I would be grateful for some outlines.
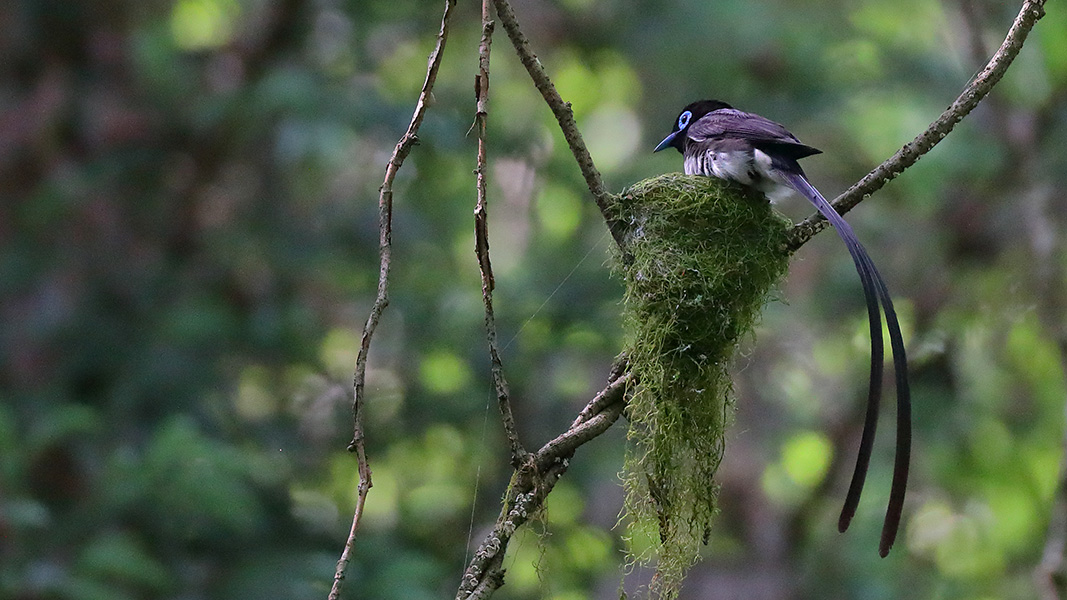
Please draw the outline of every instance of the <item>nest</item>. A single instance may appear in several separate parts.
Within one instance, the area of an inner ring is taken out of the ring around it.
[[[707,542],[718,489],[715,477],[724,450],[724,430],[732,415],[732,385],[727,368],[741,338],[754,327],[776,284],[786,272],[789,255],[785,249],[789,221],[774,211],[763,195],[713,178],[669,174],[640,182],[616,199],[616,217],[628,226],[626,256],[617,258],[615,270],[625,278],[625,318],[629,339],[627,352],[633,380],[627,411],[630,441],[623,471],[631,557],[639,562],[657,558],[657,575],[652,586],[655,597],[675,597],[686,571],[697,560],[700,546]]]

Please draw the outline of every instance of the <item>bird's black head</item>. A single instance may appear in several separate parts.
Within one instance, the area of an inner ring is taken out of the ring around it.
[[[728,109],[733,107],[725,103],[717,100],[700,100],[687,105],[679,114],[674,123],[672,133],[659,143],[653,152],[657,152],[668,147],[674,147],[682,153],[684,145],[685,134],[691,124],[710,112],[721,109]]]

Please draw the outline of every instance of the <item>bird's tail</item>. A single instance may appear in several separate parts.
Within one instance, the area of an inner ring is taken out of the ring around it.
[[[867,409],[855,469],[839,520],[839,530],[843,532],[847,529],[856,511],[871,457],[879,410],[884,356],[879,300],[884,308],[893,356],[897,394],[897,435],[892,486],[879,547],[880,556],[885,557],[894,543],[899,528],[909,470],[911,445],[911,410],[906,355],[897,317],[885,282],[850,226],[843,218],[808,181],[802,172],[779,171],[788,184],[809,200],[834,227],[850,252],[861,280],[868,311],[872,350],[870,385]]]

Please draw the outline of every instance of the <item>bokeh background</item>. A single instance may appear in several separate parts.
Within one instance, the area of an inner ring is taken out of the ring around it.
[[[347,445],[352,361],[377,278],[377,192],[390,151],[408,123],[444,3],[409,0],[14,0],[0,3],[0,597],[18,599],[325,598],[352,514],[357,474]],[[869,355],[864,304],[851,261],[831,231],[801,249],[778,296],[736,359],[737,412],[722,470],[722,509],[703,561],[693,571],[682,598],[1033,599],[1063,456],[1067,213],[1067,10],[1052,2],[1001,86],[942,145],[848,216],[889,283],[902,316],[912,364],[916,440],[904,532],[889,559],[878,559],[876,545],[890,479],[892,420],[884,420],[864,501],[849,533],[835,528],[861,427]],[[534,0],[516,3],[519,20],[576,116],[611,190],[681,166],[677,153],[650,154],[683,104],[713,96],[779,121],[825,154],[804,161],[811,179],[831,198],[912,138],[950,103],[1001,42],[1019,3],[988,0]],[[472,136],[479,5],[466,0],[458,7],[430,113],[396,184],[392,301],[375,339],[368,375],[368,450],[375,476],[346,589],[347,598],[443,598],[454,594],[469,551],[496,516],[509,471],[488,373],[472,228],[475,141]],[[534,447],[558,434],[600,386],[625,337],[619,326],[621,284],[609,275],[609,237],[554,123],[500,30],[493,48],[489,131],[491,235],[500,337],[523,442]],[[618,518],[625,423],[580,450],[542,519],[512,542],[501,599],[617,599],[624,557]],[[796,220],[812,212],[799,199],[781,208]]]

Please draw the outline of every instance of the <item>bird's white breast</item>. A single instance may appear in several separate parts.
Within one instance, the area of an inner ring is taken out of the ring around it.
[[[710,176],[739,183],[753,187],[764,193],[772,202],[776,202],[790,195],[793,190],[780,176],[773,166],[771,157],[759,149],[743,151],[721,151],[709,150],[686,156],[684,160],[684,170],[686,174]]]

